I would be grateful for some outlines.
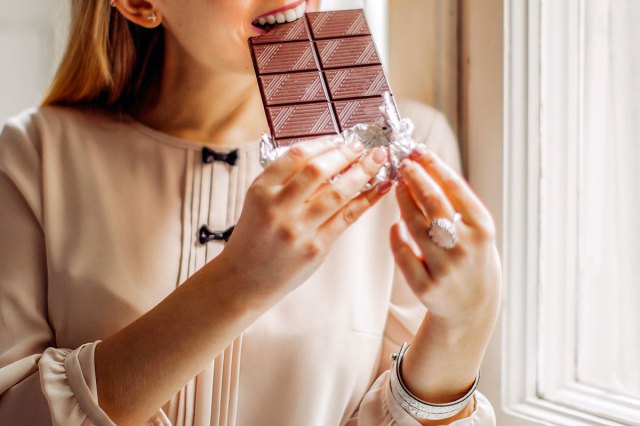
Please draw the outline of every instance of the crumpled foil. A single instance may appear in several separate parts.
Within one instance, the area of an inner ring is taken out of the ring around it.
[[[360,141],[365,148],[363,156],[370,150],[378,146],[386,147],[389,153],[388,160],[382,167],[374,178],[363,188],[363,192],[368,190],[385,181],[396,181],[399,177],[398,169],[401,162],[419,145],[414,140],[412,136],[414,125],[410,119],[400,117],[390,93],[385,92],[383,103],[380,107],[384,118],[380,118],[375,124],[358,124],[348,129],[331,141],[337,144],[348,144],[352,142]],[[289,150],[290,146],[277,148],[270,134],[264,134],[261,141],[260,152],[260,163],[265,168]],[[335,176],[332,181],[339,177]]]

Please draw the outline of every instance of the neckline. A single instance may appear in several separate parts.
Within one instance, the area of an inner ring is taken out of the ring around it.
[[[131,126],[138,131],[154,139],[159,142],[182,148],[198,151],[206,147],[214,151],[223,150],[232,150],[237,149],[241,151],[251,151],[259,149],[260,137],[253,141],[248,141],[237,143],[213,144],[207,144],[202,142],[175,136],[160,131],[146,125],[127,113],[121,116],[120,121],[125,123]]]

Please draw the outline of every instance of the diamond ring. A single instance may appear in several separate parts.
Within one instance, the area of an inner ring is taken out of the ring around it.
[[[429,237],[431,240],[437,247],[448,250],[452,249],[455,245],[457,241],[456,223],[461,220],[461,216],[459,213],[455,213],[452,220],[441,218],[433,220],[430,228],[428,232]]]

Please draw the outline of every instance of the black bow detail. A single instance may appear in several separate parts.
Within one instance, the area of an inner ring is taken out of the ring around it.
[[[226,242],[228,242],[234,230],[235,226],[230,227],[230,228],[224,231],[212,231],[204,224],[199,231],[199,240],[201,244],[205,244],[211,241],[218,241],[223,240]]]
[[[238,148],[232,151],[227,153],[222,153],[214,151],[204,146],[202,152],[203,158],[203,162],[207,164],[213,163],[214,161],[218,161],[225,162],[232,166],[236,166],[238,159]]]

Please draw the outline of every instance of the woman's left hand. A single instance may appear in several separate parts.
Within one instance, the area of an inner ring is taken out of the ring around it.
[[[464,327],[496,316],[500,303],[501,277],[499,257],[495,243],[495,229],[491,215],[464,180],[433,153],[421,145],[404,161],[400,172],[402,177],[396,192],[402,216],[413,242],[408,240],[399,222],[391,228],[391,246],[397,264],[411,288],[429,310],[430,320],[447,328]],[[461,220],[455,223],[457,242],[453,248],[447,249],[436,246],[429,236],[433,220],[441,218],[452,220],[456,213],[461,214]]]

